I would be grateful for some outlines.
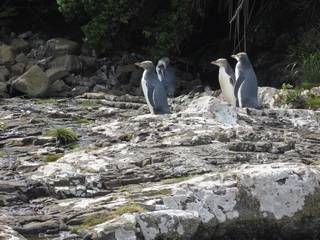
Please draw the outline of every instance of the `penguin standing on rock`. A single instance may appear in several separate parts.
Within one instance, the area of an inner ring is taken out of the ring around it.
[[[170,59],[167,57],[162,57],[158,62],[156,67],[156,71],[159,79],[163,84],[167,93],[167,96],[170,97],[174,97],[176,88],[176,79],[175,72],[173,68],[170,64]]]
[[[236,106],[236,98],[234,94],[235,76],[233,69],[231,67],[228,62],[226,58],[221,58],[211,62],[211,64],[217,65],[219,68],[219,82],[221,89],[223,95],[227,102],[229,102],[232,106]]]
[[[141,80],[141,84],[144,95],[151,114],[165,114],[170,113],[169,105],[168,104],[166,91],[163,85],[158,78],[156,73],[154,64],[150,61],[145,61],[143,62],[135,63],[135,65],[140,67],[144,69],[143,75]]]
[[[236,65],[235,71],[235,75],[236,81],[234,88],[234,93],[236,97],[238,103],[241,108],[260,108],[257,95],[258,93],[258,85],[256,75],[247,54],[244,52],[240,52],[240,53],[230,56],[238,61]]]

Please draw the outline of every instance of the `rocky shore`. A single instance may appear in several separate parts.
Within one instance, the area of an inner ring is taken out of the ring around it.
[[[259,88],[259,97],[264,106],[262,110],[233,108],[221,99],[218,92],[211,95],[205,92],[194,90],[173,99],[171,103],[173,115],[150,115],[139,88],[140,70],[131,65],[139,56],[131,55],[118,61],[118,67],[91,55],[90,51],[69,40],[63,39],[52,39],[44,41],[32,34],[25,33],[11,38],[0,46],[0,83],[2,87],[0,103],[0,239],[114,239],[121,240],[182,239],[319,239],[320,199],[320,110],[291,109],[279,102],[280,91],[272,88]],[[190,89],[199,83],[186,73],[181,72],[179,81],[182,85],[191,81]],[[318,94],[320,88],[313,88],[309,93]]]
[[[55,239],[243,239],[256,237],[260,239],[276,239],[277,235],[284,239],[294,239],[298,236],[310,239],[318,236],[319,204],[320,111],[285,109],[273,109],[255,110],[235,109],[217,98],[201,93],[193,93],[175,98],[173,104],[175,114],[158,116],[148,115],[142,98],[129,96],[118,97],[105,94],[88,93],[79,98],[46,100],[13,98],[1,100],[1,196],[1,235],[24,239],[19,235]],[[72,128],[80,138],[73,144],[63,144],[55,137],[46,135],[51,129]]]

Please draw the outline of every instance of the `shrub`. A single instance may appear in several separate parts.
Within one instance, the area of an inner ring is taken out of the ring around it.
[[[320,96],[316,94],[309,93],[305,94],[302,94],[303,89],[294,89],[289,85],[285,84],[282,86],[282,90],[280,96],[280,104],[286,104],[290,105],[295,108],[311,109],[315,110],[320,108]]]
[[[281,93],[282,102],[285,104],[292,104],[296,103],[300,101],[301,91],[303,90],[297,89],[293,89],[293,87],[291,85],[287,84],[283,84],[282,89],[282,95]]]
[[[307,108],[315,110],[320,108],[320,96],[318,95],[313,94],[309,94],[305,100],[305,104]]]
[[[303,87],[311,87],[315,85],[320,84],[320,52],[316,52],[316,53],[311,54],[304,60],[303,65]]]
[[[55,137],[59,142],[60,144],[64,144],[65,145],[74,142],[78,140],[78,136],[76,132],[73,130],[69,128],[56,128],[58,129],[53,129],[48,131],[46,135],[49,136]]]
[[[170,0],[166,1],[158,0],[151,1],[145,0],[84,0],[80,1],[72,0],[57,0],[60,10],[67,20],[77,20],[83,23],[82,30],[88,42],[100,52],[115,48],[127,48],[135,40],[141,41],[148,46],[146,50],[150,51],[158,56],[171,53],[179,53],[182,44],[191,34],[195,28],[193,23],[198,16],[203,16],[204,11],[201,7],[206,4],[197,4],[201,0]]]
[[[100,52],[104,52],[106,49],[114,47],[114,45],[124,44],[124,39],[125,41],[129,35],[130,37],[129,30],[130,20],[137,16],[145,1],[115,0],[84,0],[80,1],[72,0],[56,0],[59,6],[59,10],[63,13],[67,20],[72,20],[74,19],[79,20],[85,23],[82,27],[82,29],[88,42]]]
[[[302,89],[294,89],[291,85],[287,84],[283,84],[282,86],[282,90],[279,95],[279,104],[282,105],[284,104],[289,105],[294,108],[305,108],[305,103],[303,98],[301,95]]]

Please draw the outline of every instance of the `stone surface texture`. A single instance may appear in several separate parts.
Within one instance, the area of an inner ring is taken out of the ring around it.
[[[129,95],[116,96],[103,93],[87,93],[75,98],[53,99],[29,99],[13,98],[1,100],[0,123],[0,219],[0,236],[5,236],[9,239],[19,239],[48,236],[54,239],[115,239],[119,240],[190,239],[318,239],[320,235],[320,161],[320,111],[277,108],[265,108],[260,110],[234,108],[225,102],[206,93],[192,93],[172,99],[172,115],[149,115],[143,98]],[[79,136],[79,140],[73,144],[64,144],[56,137],[46,135],[51,129],[72,128]]]

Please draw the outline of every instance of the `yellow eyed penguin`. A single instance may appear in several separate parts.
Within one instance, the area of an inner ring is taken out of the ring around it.
[[[162,57],[158,62],[156,67],[156,71],[159,79],[163,84],[167,93],[168,97],[174,97],[176,88],[176,79],[175,72],[173,68],[170,64],[170,59],[167,57]]]
[[[165,89],[163,85],[158,78],[156,73],[154,64],[150,61],[143,61],[145,62],[135,63],[135,65],[140,67],[144,69],[143,75],[141,80],[141,84],[144,95],[151,114],[163,114],[170,113],[169,105],[168,104],[167,99],[167,95]]]
[[[240,107],[243,108],[247,107],[248,108],[260,108],[257,95],[258,91],[258,85],[256,75],[246,52],[241,52],[231,56],[238,61],[236,65],[235,72],[236,81],[234,89],[234,92]]]
[[[231,105],[236,106],[236,98],[234,94],[235,75],[233,70],[226,59],[225,58],[221,58],[211,62],[211,64],[217,65],[219,68],[219,82],[222,92],[223,95],[226,101],[230,103]]]

